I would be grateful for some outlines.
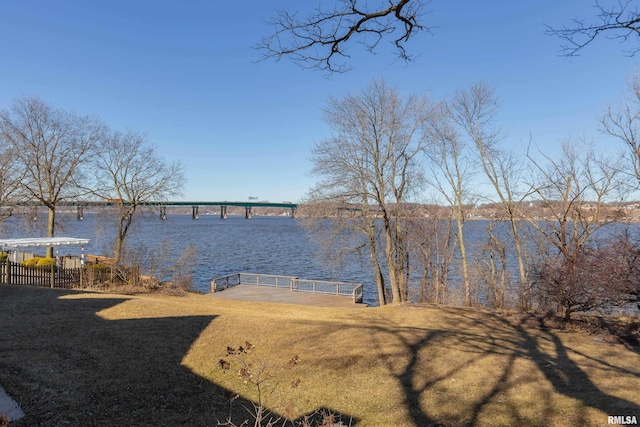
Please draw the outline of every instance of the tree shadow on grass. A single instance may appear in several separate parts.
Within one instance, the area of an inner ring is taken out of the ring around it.
[[[538,340],[521,327],[519,324],[516,328],[526,344],[527,352],[557,393],[580,401],[584,406],[593,408],[611,415],[634,415],[640,419],[640,406],[636,403],[606,393],[595,384],[584,370],[570,357],[570,353],[581,354],[562,344],[562,340],[555,334],[549,330],[544,330],[544,338],[553,344],[554,354],[542,350]],[[640,376],[637,372],[632,372],[612,366],[608,363],[594,358],[590,358],[591,362],[599,364],[613,375],[617,373],[628,375]]]
[[[349,326],[354,329],[349,335],[369,337],[377,349],[375,353],[401,391],[401,403],[413,426],[452,426],[484,424],[507,425],[550,425],[581,426],[593,421],[586,413],[586,408],[594,408],[606,414],[640,415],[638,403],[606,393],[596,385],[583,368],[571,359],[570,354],[578,356],[582,354],[566,346],[559,336],[549,331],[528,330],[519,325],[514,325],[498,315],[456,308],[438,307],[443,319],[439,324],[420,327],[389,323]],[[612,365],[611,361],[584,355],[591,365],[596,365],[614,375],[639,377],[640,373]],[[567,415],[557,401],[559,395],[581,402],[578,407],[572,406]],[[526,390],[530,395],[523,398],[519,397],[520,390]],[[355,359],[353,368],[366,362]],[[389,342],[396,342],[394,350],[389,350]],[[320,341],[322,337],[318,335],[307,339]],[[536,369],[522,368],[531,362]],[[340,335],[340,325],[332,331]],[[337,361],[327,361],[327,369]],[[325,335],[329,332],[324,328],[321,333]],[[464,387],[458,388],[460,382]]]
[[[11,426],[104,425],[212,425],[227,418],[229,405],[220,387],[182,365],[184,356],[215,316],[196,316],[107,320],[96,314],[124,302],[129,298],[66,298],[80,293],[1,285],[0,293],[0,381],[26,412],[26,417]],[[487,424],[487,412],[497,411],[512,425],[543,425],[559,415],[553,399],[564,396],[607,414],[640,415],[639,404],[604,392],[572,357],[580,354],[569,347],[552,331],[532,331],[491,314],[439,307],[444,320],[439,325],[415,327],[389,323],[353,325],[349,335],[366,337],[365,346],[378,346],[377,356],[399,388],[403,406],[412,424],[418,426]],[[551,385],[539,393],[534,416],[518,400],[511,400],[509,394],[525,381],[536,383],[542,377]],[[640,376],[638,372],[622,369],[591,355],[588,363],[607,370],[611,375]],[[530,375],[514,375],[516,362],[521,359],[532,362],[537,369]],[[578,409],[563,425],[578,426],[590,420]],[[307,335],[309,342],[330,342],[331,329],[322,328],[318,336]],[[495,369],[469,381],[464,376],[478,371],[477,366],[490,366],[494,362]],[[435,404],[448,401],[455,401],[450,412],[444,415]],[[383,341],[394,340],[398,349],[384,353]],[[454,388],[456,379],[477,390]],[[335,362],[347,363],[344,357],[325,362],[328,370]],[[359,367],[371,359],[363,358],[350,361]],[[336,324],[335,332],[344,331],[344,325]],[[353,420],[350,416],[342,415],[342,420]],[[453,355],[460,358],[448,360]]]
[[[25,417],[11,423],[11,427],[72,425],[83,426],[213,426],[229,417],[229,402],[226,390],[183,365],[182,361],[202,332],[217,317],[213,315],[151,318],[139,318],[131,311],[127,319],[108,320],[99,315],[103,311],[131,300],[125,297],[111,297],[101,294],[97,298],[84,297],[88,292],[0,285],[0,382],[26,413]],[[330,414],[354,427],[357,422],[353,417],[323,408],[302,418],[314,423]],[[237,411],[241,419],[251,418],[245,411]],[[280,414],[274,413],[275,418],[285,420]],[[245,402],[249,408],[253,402]]]
[[[216,420],[225,416],[215,409],[224,405],[221,388],[196,374],[180,363],[193,343],[216,316],[196,316],[118,320],[106,320],[95,314],[128,300],[119,298],[64,299],[60,297],[76,294],[72,291],[35,289],[2,285],[0,289],[0,300],[3,310],[0,336],[0,381],[27,414],[23,419],[13,422],[11,426],[102,425],[215,425]]]
[[[515,330],[519,338],[503,341],[507,345],[502,347],[510,352],[501,376],[484,398],[477,402],[470,424],[475,423],[484,406],[490,402],[504,390],[503,384],[507,384],[514,362],[519,358],[525,358],[534,362],[538,369],[552,386],[555,393],[579,401],[584,408],[590,407],[607,414],[620,414],[640,416],[640,407],[637,403],[606,393],[595,384],[589,376],[569,355],[573,354],[585,357],[591,362],[609,371],[611,375],[621,375],[639,377],[640,373],[614,366],[607,361],[586,355],[565,345],[558,335],[545,328],[534,334],[524,328],[522,323],[515,325],[494,314],[485,313],[482,317],[474,317],[473,322],[484,322],[489,330],[498,330],[502,327]],[[585,410],[577,410],[575,414],[563,420],[566,426],[581,426],[587,424]],[[549,420],[553,412],[551,406],[553,397],[546,395],[547,402],[539,420],[541,424]],[[517,409],[513,408],[511,413],[513,417],[513,422],[525,423],[529,421],[518,417]],[[553,344],[552,349],[544,350],[540,343],[546,341]],[[466,317],[463,310],[456,315]]]

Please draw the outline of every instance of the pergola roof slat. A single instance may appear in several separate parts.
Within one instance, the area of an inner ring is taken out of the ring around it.
[[[0,247],[9,248],[43,247],[66,246],[74,245],[77,246],[86,245],[89,241],[89,239],[66,237],[43,237],[39,238],[26,238],[4,239],[0,239]]]

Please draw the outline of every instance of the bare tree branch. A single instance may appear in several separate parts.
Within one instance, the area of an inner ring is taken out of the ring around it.
[[[48,208],[48,236],[53,238],[55,231],[56,204],[64,200],[75,199],[82,195],[85,190],[79,185],[87,176],[86,169],[96,150],[97,145],[104,135],[104,125],[96,118],[85,116],[79,116],[74,113],[55,108],[36,97],[26,97],[15,100],[10,110],[0,110],[0,132],[3,141],[9,147],[23,171],[20,184],[21,189],[29,198]],[[52,248],[47,248],[47,255],[52,256]]]
[[[410,61],[413,57],[405,50],[405,45],[413,35],[421,31],[431,32],[432,27],[423,26],[424,7],[431,0],[380,0],[375,2],[359,0],[340,0],[331,8],[318,8],[304,18],[300,18],[297,12],[278,10],[276,17],[266,22],[274,28],[274,32],[255,46],[264,53],[260,60],[272,59],[279,60],[286,56],[304,69],[319,69],[331,73],[349,71],[347,48],[349,42],[356,40],[372,53],[384,39],[391,38],[399,59]]]
[[[0,131],[0,228],[2,221],[13,214],[13,208],[20,203],[24,201],[24,192],[20,191],[20,185],[23,179],[25,173],[11,147]]]
[[[608,107],[602,117],[600,118],[601,130],[604,134],[618,139],[626,145],[625,156],[630,164],[637,179],[640,181],[640,84],[636,75],[629,83],[629,92],[622,103],[618,108]]]
[[[580,51],[604,34],[610,38],[619,40],[621,43],[637,41],[636,37],[640,37],[640,12],[636,7],[632,7],[633,0],[619,0],[614,6],[606,7],[597,2],[595,7],[598,11],[599,22],[593,23],[586,23],[583,19],[575,18],[570,26],[565,26],[558,29],[547,26],[546,33],[563,39],[566,43],[561,46],[561,55],[566,56],[578,56]],[[629,56],[633,56],[640,50],[639,46],[626,51]]]
[[[325,203],[341,201],[344,207],[352,206],[359,216],[347,219],[349,228],[359,232],[368,243],[381,305],[387,303],[386,281],[379,258],[385,260],[391,297],[389,302],[396,303],[408,300],[408,284],[405,278],[409,268],[406,261],[406,225],[407,211],[406,204],[413,192],[421,186],[422,178],[419,157],[426,140],[421,128],[430,107],[427,97],[410,96],[404,100],[396,89],[390,88],[382,80],[372,82],[360,95],[331,100],[325,112],[325,120],[334,132],[332,136],[317,143],[312,152],[313,174],[321,180],[311,192],[311,202]],[[379,242],[377,228],[384,243]]]
[[[94,160],[94,169],[98,187],[93,191],[102,198],[114,200],[118,208],[117,227],[117,233],[114,252],[114,257],[116,264],[121,261],[125,240],[137,209],[145,202],[166,200],[170,196],[180,195],[185,182],[183,166],[178,162],[169,163],[159,157],[154,147],[148,143],[145,136],[132,130],[123,133],[117,132],[112,133],[109,138],[105,138],[99,153]]]

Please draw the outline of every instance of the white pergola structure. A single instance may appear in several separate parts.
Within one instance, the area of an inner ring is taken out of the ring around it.
[[[0,247],[4,251],[7,249],[17,249],[33,247],[47,247],[70,246],[81,246],[82,251],[84,249],[82,246],[86,245],[91,240],[87,239],[68,237],[41,237],[39,238],[24,238],[4,239],[0,239]],[[14,262],[17,262],[17,253],[14,251]]]

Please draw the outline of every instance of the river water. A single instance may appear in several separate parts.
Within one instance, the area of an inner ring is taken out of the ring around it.
[[[157,214],[138,217],[127,237],[127,246],[139,255],[161,247],[165,249],[167,262],[179,257],[191,243],[196,248],[196,262],[193,274],[193,287],[200,292],[208,292],[211,279],[238,272],[296,276],[300,278],[363,283],[365,287],[365,303],[377,305],[377,293],[367,260],[356,255],[348,257],[340,266],[319,258],[317,247],[307,236],[299,221],[285,216],[254,216],[250,221],[241,216],[229,215],[225,221],[217,215],[200,215],[198,220],[193,220],[190,215],[167,213],[167,220],[160,220]],[[56,236],[87,238],[91,240],[83,249],[85,254],[110,255],[115,233],[114,221],[103,213],[84,213],[84,221],[77,221],[75,211],[56,215],[59,226]],[[1,238],[46,236],[46,217],[42,213],[40,218],[34,222],[28,219],[10,218],[3,223],[0,233]],[[80,255],[80,248],[58,248],[60,255]],[[36,253],[45,251],[35,249]]]
[[[199,220],[193,220],[190,214],[167,213],[167,220],[160,220],[158,214],[147,213],[137,217],[127,237],[127,245],[132,255],[144,259],[144,255],[161,248],[165,251],[164,260],[169,263],[178,258],[191,243],[196,249],[196,261],[193,273],[193,287],[199,292],[209,292],[211,279],[239,272],[294,276],[306,279],[311,279],[362,283],[364,287],[364,301],[371,305],[377,305],[377,293],[368,252],[346,255],[340,265],[322,258],[316,242],[311,241],[299,221],[286,216],[254,216],[250,221],[241,216],[229,215],[225,221],[217,215],[200,215]],[[83,221],[77,221],[75,212],[58,212],[56,236],[87,238],[91,240],[83,249],[84,253],[111,256],[115,232],[114,217],[106,210],[98,213],[85,212]],[[36,222],[27,217],[12,217],[0,224],[0,238],[46,236],[46,214],[41,212]],[[465,223],[465,236],[470,262],[486,257],[482,250],[487,241],[486,228],[489,222],[482,220],[475,220]],[[453,286],[461,281],[459,270],[459,258],[457,253],[448,276]],[[507,251],[507,268],[517,276],[517,266],[513,251]],[[80,255],[80,248],[59,248],[59,255]],[[501,223],[494,231],[506,238],[508,223]],[[633,231],[638,234],[638,226],[633,224]],[[33,252],[44,254],[44,248]]]

